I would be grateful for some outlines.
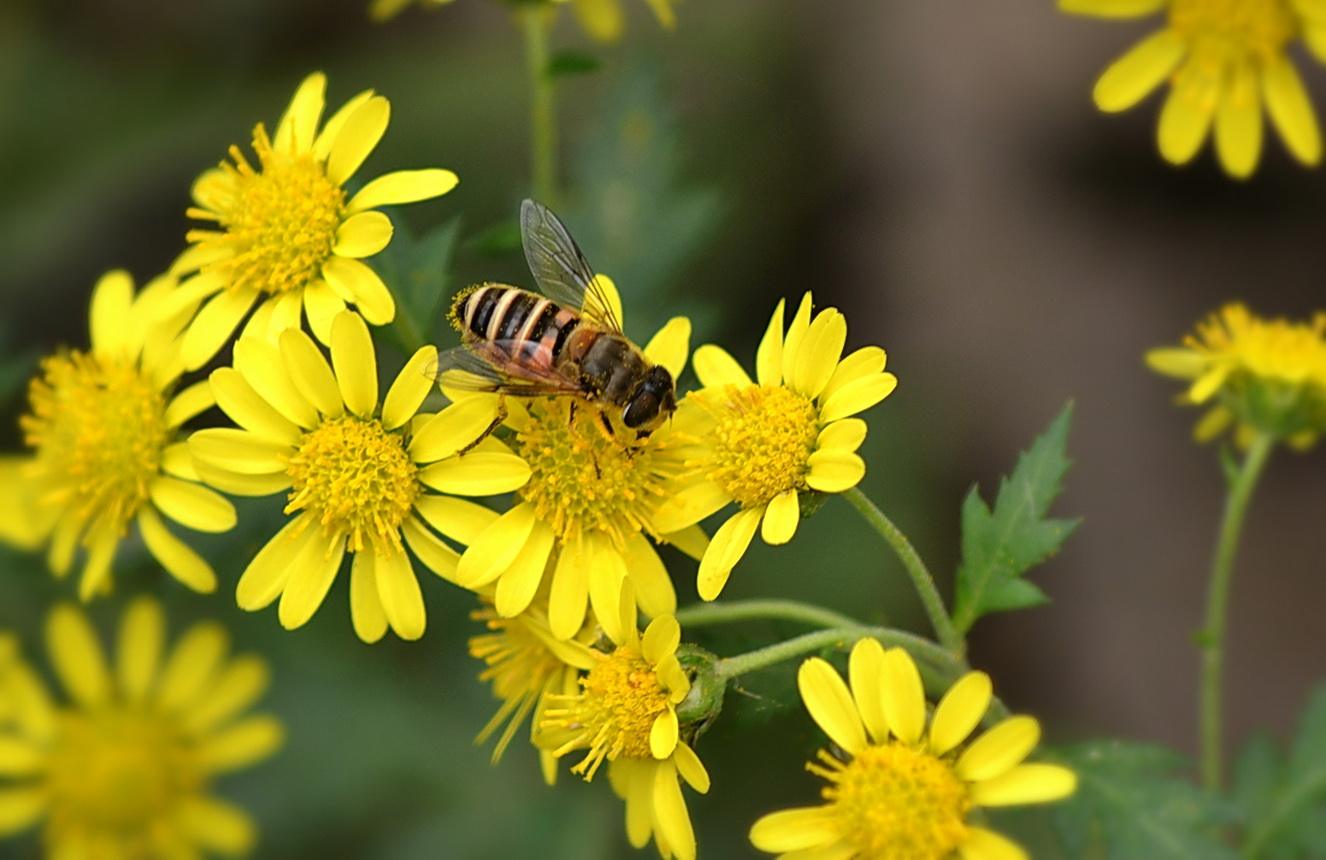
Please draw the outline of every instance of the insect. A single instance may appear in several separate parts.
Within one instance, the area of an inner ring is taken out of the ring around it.
[[[505,284],[489,283],[469,287],[454,298],[449,321],[462,335],[462,345],[439,356],[437,371],[456,387],[526,397],[568,395],[604,408],[603,422],[611,434],[612,427],[605,410],[618,411],[621,423],[643,438],[659,426],[676,408],[674,379],[666,368],[652,362],[623,333],[608,298],[595,278],[594,271],[562,222],[546,207],[528,198],[522,203],[520,221],[522,243],[527,263],[543,295]],[[449,370],[463,371],[461,375],[446,375]]]

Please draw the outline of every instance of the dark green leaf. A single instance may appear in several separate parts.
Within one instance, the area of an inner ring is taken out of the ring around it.
[[[601,66],[601,61],[596,57],[588,53],[573,51],[563,51],[554,55],[549,62],[546,73],[550,77],[581,75],[597,71]]]
[[[1066,454],[1066,442],[1073,409],[1071,402],[1027,451],[1022,454],[1012,474],[1001,482],[992,512],[973,486],[962,507],[962,561],[957,574],[954,623],[964,633],[985,613],[1026,608],[1048,601],[1039,588],[1022,577],[1027,571],[1055,553],[1077,525],[1079,521],[1046,518],[1049,507],[1061,490],[1062,479],[1070,464]]]
[[[1245,823],[1246,842],[1245,853],[1249,858],[1301,858],[1318,857],[1326,840],[1326,685],[1318,685],[1300,719],[1298,730],[1286,758],[1267,735],[1258,735],[1247,745],[1238,761],[1235,774],[1234,798]]]
[[[1067,857],[1103,857],[1112,860],[1233,860],[1237,854],[1222,841],[1218,831],[1234,817],[1226,804],[1175,774],[1186,768],[1184,758],[1163,747],[1114,741],[1084,743],[1059,751],[1054,757],[1079,773],[1079,789],[1071,798],[1053,809],[1054,825]]]
[[[467,240],[467,244],[484,256],[495,257],[503,257],[521,252],[521,240],[519,224],[513,219],[501,221],[486,228]]]
[[[398,227],[388,248],[372,261],[397,299],[397,325],[406,329],[407,350],[429,341],[439,325],[439,317],[445,310],[452,286],[450,272],[461,221],[457,216],[418,236],[414,236],[406,228]]]

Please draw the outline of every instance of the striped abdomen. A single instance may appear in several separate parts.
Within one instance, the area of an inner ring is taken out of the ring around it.
[[[580,324],[580,316],[575,312],[561,307],[546,297],[518,288],[500,285],[483,285],[466,294],[455,310],[456,323],[467,336],[501,347],[511,361],[545,373],[559,364],[571,335]]]

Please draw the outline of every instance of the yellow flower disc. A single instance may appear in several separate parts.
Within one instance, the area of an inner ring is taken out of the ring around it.
[[[1186,36],[1211,40],[1211,47],[1225,51],[1246,51],[1265,56],[1277,55],[1296,32],[1295,19],[1287,3],[1282,0],[1258,0],[1252,3],[1245,0],[1173,0],[1170,10],[1170,21],[1172,28]]]
[[[722,397],[709,406],[718,422],[712,440],[714,451],[713,479],[736,501],[744,507],[756,507],[766,504],[782,492],[793,489],[804,489],[808,458],[813,452],[819,429],[818,412],[810,399],[786,387],[751,386],[742,388],[729,386]]]

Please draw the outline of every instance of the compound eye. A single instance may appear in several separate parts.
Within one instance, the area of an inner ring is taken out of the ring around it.
[[[658,415],[659,409],[659,399],[655,393],[646,391],[639,394],[630,401],[623,414],[623,421],[630,429],[636,429],[648,423]]]

